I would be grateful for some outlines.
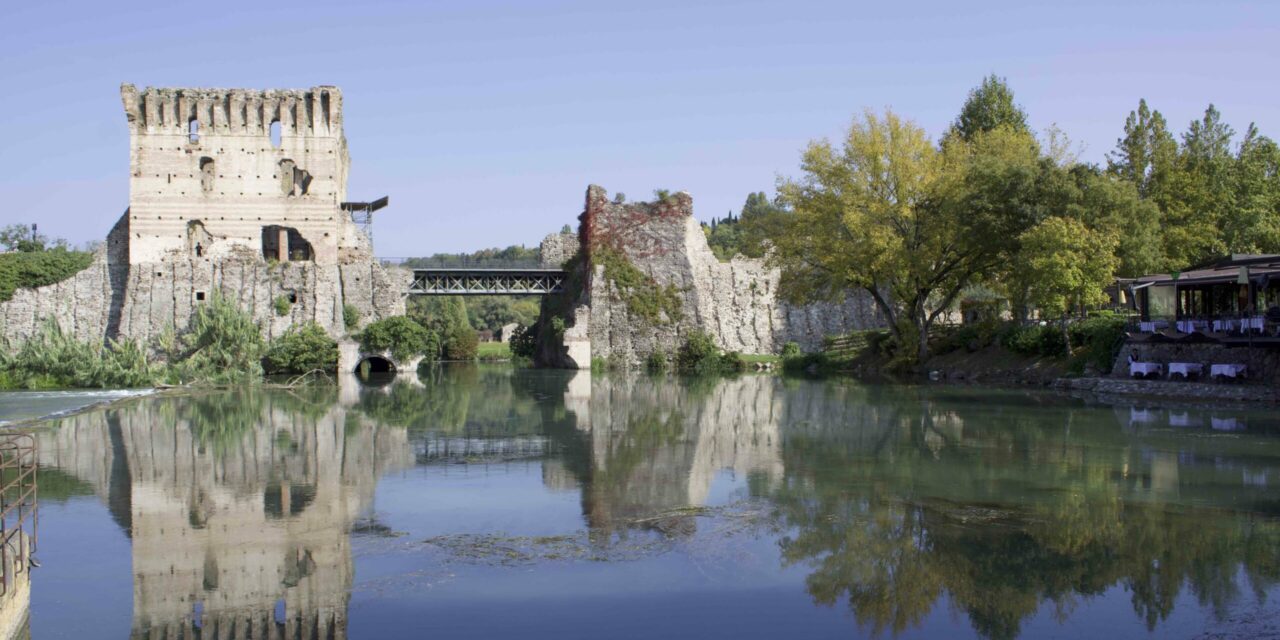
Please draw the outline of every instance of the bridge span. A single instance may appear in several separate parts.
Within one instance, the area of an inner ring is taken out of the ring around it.
[[[472,258],[451,258],[446,259],[430,258],[378,258],[384,265],[398,267],[412,272],[412,278],[406,291],[408,295],[550,295],[563,292],[567,273],[564,269],[549,266],[538,259]]]
[[[458,268],[424,268],[413,270],[413,278],[408,290],[409,295],[549,295],[563,292],[566,272],[560,269],[529,268],[493,269]]]

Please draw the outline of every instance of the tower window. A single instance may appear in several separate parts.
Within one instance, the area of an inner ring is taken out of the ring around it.
[[[189,123],[189,143],[198,143],[200,138],[199,130],[200,124],[198,120],[193,118]]]

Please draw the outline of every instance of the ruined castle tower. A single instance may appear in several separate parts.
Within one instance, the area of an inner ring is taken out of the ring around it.
[[[200,305],[218,294],[251,314],[269,340],[302,323],[315,322],[337,338],[353,330],[344,321],[344,307],[354,307],[364,322],[405,312],[402,291],[409,276],[387,271],[373,256],[371,242],[344,207],[349,160],[342,119],[342,95],[336,87],[322,86],[304,90],[138,88],[124,83],[121,94],[129,132],[130,197],[128,207],[108,235],[106,245],[89,268],[62,282],[36,289],[21,289],[0,306],[0,337],[17,346],[49,319],[80,340],[133,339],[145,344],[169,330],[183,331]]]
[[[127,242],[129,264],[168,262],[189,257],[219,259],[241,252],[256,253],[271,261],[309,260],[319,264],[336,264],[343,256],[361,252],[363,237],[348,223],[340,206],[345,199],[349,159],[342,124],[342,95],[336,87],[325,86],[304,90],[175,89],[149,88],[141,92],[127,83],[120,89],[130,133],[130,198],[126,235],[116,242]]]

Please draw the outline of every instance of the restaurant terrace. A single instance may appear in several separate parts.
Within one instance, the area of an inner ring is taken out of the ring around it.
[[[1191,339],[1233,344],[1268,345],[1280,342],[1276,332],[1280,329],[1280,254],[1254,255],[1237,254],[1179,272],[1147,275],[1138,278],[1119,280],[1118,287],[1123,294],[1121,300],[1139,318],[1130,337],[1138,341],[1168,339],[1176,340]]]

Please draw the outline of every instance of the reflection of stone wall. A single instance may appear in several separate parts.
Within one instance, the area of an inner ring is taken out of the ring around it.
[[[593,529],[613,530],[675,509],[705,504],[713,478],[719,471],[728,470],[739,476],[760,473],[775,481],[781,477],[779,418],[783,409],[781,394],[776,393],[774,377],[749,376],[723,381],[701,393],[673,379],[633,378],[619,375],[594,377],[587,411],[578,408],[580,424],[588,427],[584,435],[589,441],[589,476],[584,483],[584,510]]]
[[[337,405],[312,418],[267,401],[242,433],[205,433],[183,410],[190,398],[151,399],[115,410],[78,415],[42,434],[41,463],[58,466],[92,484],[133,539],[134,637],[190,638],[197,627],[217,638],[343,637],[352,571],[348,533],[351,522],[370,505],[377,477],[387,469],[412,464],[404,430],[371,427]],[[225,420],[213,424],[231,429],[237,422]],[[246,399],[220,397],[225,405]],[[285,616],[276,620],[280,602]]]

